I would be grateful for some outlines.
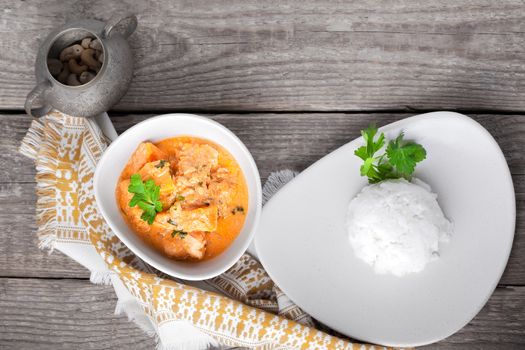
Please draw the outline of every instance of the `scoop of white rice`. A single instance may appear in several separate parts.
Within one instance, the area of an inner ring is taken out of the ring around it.
[[[391,273],[397,276],[423,271],[428,262],[439,257],[439,243],[448,241],[452,233],[452,224],[445,217],[437,201],[437,195],[433,193],[428,185],[417,179],[412,183],[402,179],[384,181],[380,183],[367,186],[350,202],[348,210],[347,227],[350,243],[357,257],[372,265],[376,273]]]

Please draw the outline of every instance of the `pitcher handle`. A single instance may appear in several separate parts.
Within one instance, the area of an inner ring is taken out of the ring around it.
[[[119,32],[124,38],[128,38],[135,30],[137,26],[137,17],[133,14],[126,14],[122,16],[114,16],[108,20],[103,30],[101,35],[103,39],[109,38],[112,32],[115,28],[117,26],[122,22],[126,21],[128,22],[125,28],[124,32]]]
[[[36,118],[41,117],[47,114],[53,107],[44,101],[43,106],[38,108],[33,108],[33,104],[37,98],[41,97],[47,90],[51,88],[51,84],[49,80],[46,79],[35,86],[27,96],[25,101],[24,108],[27,114]]]

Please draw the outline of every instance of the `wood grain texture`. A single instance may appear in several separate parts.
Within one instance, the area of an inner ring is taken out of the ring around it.
[[[60,280],[18,279],[2,278],[0,285],[0,348],[17,350],[26,349],[115,349],[119,348],[142,349],[151,349],[154,345],[153,339],[148,337],[137,327],[123,317],[113,316],[116,299],[112,287],[106,286],[95,286],[84,280]],[[497,289],[485,307],[465,328],[442,342],[427,347],[431,349],[515,349],[525,346],[525,337],[523,331],[525,327],[525,287],[510,287]]]
[[[329,113],[321,115],[305,113],[306,114],[222,114],[210,116],[235,132],[252,152],[264,180],[271,171],[288,168],[300,171],[329,152],[358,136],[359,130],[375,120],[380,126],[409,115],[400,114],[349,114]],[[36,200],[34,192],[34,167],[31,161],[18,154],[16,150],[31,119],[23,115],[3,115],[0,120],[0,128],[7,130],[10,137],[0,139],[4,151],[0,156],[0,172],[2,179],[0,183],[0,227],[4,228],[0,233],[0,276],[54,277],[88,278],[88,273],[80,265],[58,252],[48,255],[36,247],[34,216],[34,204]],[[472,115],[475,119],[488,129],[495,137],[503,150],[513,174],[517,203],[517,223],[514,245],[507,268],[500,283],[511,285],[525,285],[525,162],[523,150],[525,146],[525,117],[513,115],[498,116],[494,115]],[[138,122],[149,117],[149,115],[126,115],[112,118],[118,131],[122,132]]]
[[[154,339],[147,336],[132,322],[128,322],[126,318],[114,316],[116,297],[112,286],[96,286],[85,280],[49,280],[27,279],[0,279],[0,349],[121,349],[154,349]]]
[[[31,123],[31,118],[23,114],[18,114],[10,115],[0,114],[0,129],[3,137],[0,137],[0,166],[0,183],[8,183],[15,182],[19,183],[28,182],[34,182],[35,178],[35,171],[33,162],[22,155],[18,151],[21,142]]]
[[[139,14],[139,27],[130,40],[136,63],[134,80],[127,94],[114,109],[130,111],[187,109],[245,111],[321,111],[443,109],[524,111],[525,106],[525,4],[519,0],[499,1],[485,0],[431,1],[355,1],[301,0],[281,1],[231,0],[212,4],[205,0],[91,1],[31,1],[0,0],[0,30],[2,34],[0,61],[0,109],[21,109],[26,95],[34,85],[33,65],[39,44],[51,29],[67,21],[82,18],[108,19],[111,14],[119,14],[129,10]]]
[[[266,178],[271,171],[284,168],[302,170],[318,159],[359,135],[359,130],[373,122],[383,125],[415,114],[396,114],[374,113],[367,114],[319,113],[254,114],[217,114],[208,116],[230,128],[250,149],[259,167],[262,177]],[[31,161],[18,153],[18,147],[32,120],[23,114],[0,114],[0,130],[10,137],[0,138],[0,165],[0,182],[34,182],[34,168]],[[513,115],[484,115],[468,114],[490,131],[499,144],[503,151],[513,175],[525,175],[525,137],[525,116]],[[134,114],[111,117],[119,133],[153,115]]]

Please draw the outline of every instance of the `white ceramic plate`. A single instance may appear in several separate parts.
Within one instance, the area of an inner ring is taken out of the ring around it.
[[[230,131],[219,123],[204,117],[188,114],[167,114],[145,120],[129,129],[112,142],[98,163],[94,178],[94,188],[96,200],[103,216],[110,227],[125,245],[144,261],[163,272],[172,276],[188,280],[198,280],[209,279],[222,273],[232,266],[246,250],[252,239],[260,216],[262,196],[259,173],[256,165],[250,153],[241,141]],[[248,210],[244,225],[238,236],[228,248],[220,255],[210,260],[196,263],[188,263],[170,259],[142,241],[139,236],[131,230],[122,217],[115,198],[115,190],[120,174],[132,153],[142,141],[159,141],[166,138],[176,136],[195,136],[210,140],[222,146],[232,154],[243,171],[247,183],[249,194]]]
[[[512,180],[506,161],[496,142],[484,128],[470,118],[456,113],[436,112],[408,118],[381,128],[390,139],[404,131],[408,139],[416,140],[427,148],[427,159],[417,167],[416,176],[429,184],[438,195],[438,200],[447,217],[454,222],[455,232],[449,243],[441,245],[441,258],[429,264],[423,272],[402,277],[375,274],[370,266],[356,258],[348,242],[344,224],[348,203],[367,183],[359,174],[360,160],[352,152],[364,142],[359,138],[343,146],[314,164],[279,191],[265,206],[255,240],[256,249],[262,263],[274,280],[291,299],[315,318],[338,331],[356,339],[389,346],[418,346],[438,341],[456,332],[471,320],[484,305],[495,288],[505,268],[512,245],[515,223],[515,201]]]

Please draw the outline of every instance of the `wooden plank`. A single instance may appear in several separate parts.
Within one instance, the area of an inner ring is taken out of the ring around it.
[[[250,149],[259,167],[262,177],[266,178],[271,171],[284,168],[302,170],[326,154],[358,136],[361,128],[365,127],[371,122],[376,122],[381,126],[414,114],[395,114],[373,113],[369,114],[319,113],[290,114],[220,114],[208,116],[230,128]],[[0,116],[0,128],[8,137],[0,138],[0,165],[0,182],[34,182],[34,168],[32,162],[18,153],[18,147],[30,124],[31,118],[22,114],[5,114]],[[523,137],[525,133],[525,116],[515,115],[469,115],[484,126],[497,140],[505,155],[513,175],[525,174],[525,141]],[[119,133],[153,115],[123,115],[111,117]]]
[[[34,203],[25,208],[26,213],[6,214],[4,213],[0,214],[0,261],[0,276],[23,277],[52,278],[60,278],[64,277],[77,278],[89,278],[89,271],[79,264],[59,251],[55,251],[51,254],[38,248],[34,210]],[[2,202],[1,210],[8,206]],[[31,190],[26,192],[33,192],[31,183]],[[18,209],[24,210],[18,205]]]
[[[481,311],[470,323],[457,333],[439,343],[429,346],[430,349],[517,349],[525,348],[525,287],[516,287],[498,288]]]
[[[112,287],[92,285],[88,280],[50,280],[28,279],[0,279],[0,348],[6,349],[115,349],[119,348],[146,349],[154,349],[154,339],[147,336],[133,322],[128,322],[126,317],[114,315],[116,297]]]
[[[88,273],[80,265],[57,252],[50,256],[38,250],[36,246],[34,215],[34,204],[36,200],[33,180],[34,172],[32,163],[16,153],[19,142],[29,124],[29,117],[22,115],[5,115],[0,118],[0,128],[7,130],[8,137],[0,139],[4,153],[0,154],[0,163],[7,166],[0,167],[2,174],[0,185],[0,227],[4,228],[0,233],[0,276],[55,277],[88,278]],[[271,171],[286,168],[301,170],[331,151],[357,136],[360,129],[374,120],[383,125],[407,115],[367,114],[325,114],[322,118],[317,114],[255,114],[248,117],[244,115],[222,114],[211,117],[224,124],[237,134],[252,152],[261,172],[262,177],[266,178]],[[523,150],[525,146],[525,117],[513,116],[477,115],[473,116],[496,137],[506,156],[513,174],[517,199],[517,226],[513,250],[501,284],[525,284],[525,157]],[[143,115],[116,116],[112,119],[120,133],[148,116]]]
[[[87,349],[113,349],[118,348],[149,349],[153,347],[153,340],[145,335],[140,329],[123,317],[113,316],[116,299],[112,287],[91,285],[87,280],[66,280],[16,279],[2,278],[0,282],[0,349],[49,349],[64,348]],[[459,332],[440,343],[427,347],[431,349],[472,349],[477,348],[490,349],[517,348],[525,346],[525,287],[497,288],[487,304],[474,320]]]
[[[101,0],[64,5],[63,1],[32,0],[28,1],[0,0],[0,30],[3,34],[0,59],[0,107],[6,109],[21,109],[25,96],[34,85],[33,65],[39,44],[53,28],[69,20],[84,18],[108,19],[109,15],[132,11],[139,15],[139,27],[130,40],[135,57],[135,78],[126,96],[114,109],[130,111],[187,109],[241,111],[318,111],[444,109],[525,111],[525,14],[523,2],[518,0],[496,2],[490,0],[474,1],[470,0],[421,2],[393,1],[387,5],[382,1],[358,2],[318,0],[265,1],[235,0],[212,5],[207,1],[106,1]]]
[[[0,138],[0,148],[3,152],[0,152],[0,183],[13,182],[34,182],[35,174],[34,163],[18,152],[20,144],[31,123],[31,118],[23,114],[11,114],[7,115],[0,115],[0,129],[3,137]]]

